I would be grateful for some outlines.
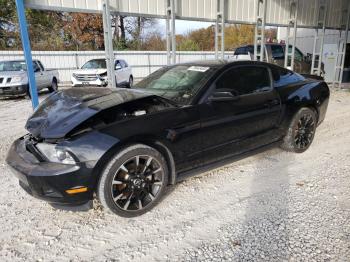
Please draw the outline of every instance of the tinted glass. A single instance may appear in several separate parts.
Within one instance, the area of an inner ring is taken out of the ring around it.
[[[249,53],[252,54],[254,53],[254,46],[246,46],[244,47],[240,47],[235,50],[234,55],[244,55]]]
[[[273,57],[275,59],[284,59],[284,50],[282,46],[280,45],[271,45],[272,58]]]
[[[93,59],[95,60],[91,60],[86,63],[82,66],[82,69],[103,69],[107,68],[106,64],[106,60],[102,59]]]
[[[33,66],[34,72],[39,72],[40,70],[40,68],[36,62],[33,62]]]
[[[140,88],[145,89],[150,92],[169,99],[181,104],[185,104],[189,103],[199,90],[214,73],[217,69],[207,66],[178,65],[174,65],[176,66],[162,68],[153,73],[135,85],[134,88]]]
[[[234,55],[240,55],[247,54],[247,50],[246,47],[239,47],[241,48],[237,48],[234,53]]]
[[[40,61],[37,61],[37,63],[38,63],[40,68],[41,68],[42,71],[44,71],[44,67]]]
[[[270,80],[269,74],[267,68],[263,67],[251,66],[246,66],[242,67],[238,67],[230,69],[223,74],[219,79],[216,84],[216,89],[221,90],[230,91],[237,95],[243,95],[255,93],[257,92],[268,91],[271,89]]]
[[[286,85],[295,83],[304,80],[304,77],[298,74],[284,68],[276,66],[271,66],[272,73],[275,87],[285,86]]]
[[[295,60],[298,61],[303,61],[303,55],[299,49],[295,48]],[[289,46],[289,52],[292,53],[292,46]]]
[[[116,60],[118,61],[115,61],[115,66],[118,67],[123,68],[121,63],[120,60]]]

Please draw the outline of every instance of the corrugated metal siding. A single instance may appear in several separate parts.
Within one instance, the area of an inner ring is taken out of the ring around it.
[[[177,13],[177,16],[182,19],[211,21],[215,19],[216,13],[217,0],[175,0]],[[124,13],[139,14],[145,16],[165,17],[166,0],[110,0],[111,9],[117,11]],[[32,8],[47,9],[72,11],[72,9],[83,10],[90,12],[100,12],[101,8],[102,0],[25,0],[27,6]],[[225,10],[227,21],[231,22],[250,23],[254,23],[257,5],[257,0],[225,0],[226,6]],[[266,22],[269,24],[286,25],[289,18],[289,12],[290,0],[267,0],[267,7]],[[299,0],[299,5],[298,14],[299,12],[298,25],[301,27],[314,27],[317,23],[317,12],[320,0]],[[339,28],[341,24],[341,15],[349,0],[328,0],[329,6],[329,13],[327,19],[327,27],[332,28]]]
[[[33,51],[32,54],[34,59],[40,59],[47,69],[58,69],[61,81],[70,81],[70,77],[73,71],[82,66],[86,62],[91,59],[98,58],[105,58],[105,51]],[[124,59],[133,67],[133,73],[135,78],[142,78],[167,64],[166,52],[154,51],[155,52],[132,51],[126,51],[122,52],[117,52],[117,58]],[[177,51],[177,62],[185,62],[198,60],[215,59],[215,52],[181,52]],[[24,59],[22,51],[0,51],[0,60]],[[232,52],[226,52],[227,55],[232,55]]]

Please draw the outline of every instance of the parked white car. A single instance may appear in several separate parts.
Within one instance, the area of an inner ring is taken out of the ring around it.
[[[108,85],[106,59],[94,59],[87,62],[78,70],[74,71],[71,77],[72,86],[104,86]],[[117,86],[131,87],[133,84],[133,78],[132,71],[131,67],[127,64],[125,60],[119,59],[115,61],[115,77]]]
[[[27,68],[25,60],[7,60],[5,61],[0,61],[0,96],[10,97],[13,96],[23,96],[27,95],[30,96],[29,89],[28,79],[27,74]],[[37,89],[39,91],[46,88],[51,92],[58,90],[59,75],[57,70],[53,69],[46,70],[43,65],[39,60],[33,60],[33,65],[34,73]]]

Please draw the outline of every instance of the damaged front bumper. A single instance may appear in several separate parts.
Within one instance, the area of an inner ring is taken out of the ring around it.
[[[91,186],[91,169],[87,168],[84,163],[68,164],[55,163],[40,161],[34,152],[30,152],[28,149],[28,144],[29,142],[26,136],[15,141],[12,145],[8,153],[6,160],[7,164],[11,167],[15,175],[19,180],[19,184],[26,192],[35,197],[46,201],[52,203],[71,205],[79,205],[85,203],[93,198],[93,190]],[[86,191],[75,194],[66,193],[76,188],[86,188]]]

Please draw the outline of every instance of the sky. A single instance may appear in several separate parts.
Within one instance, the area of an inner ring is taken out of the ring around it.
[[[192,30],[200,29],[201,28],[205,28],[209,27],[212,23],[204,22],[191,21],[183,20],[176,20],[175,29],[176,27],[176,34],[184,34]],[[158,21],[158,25],[159,31],[165,34],[165,20],[163,19],[159,19]]]

